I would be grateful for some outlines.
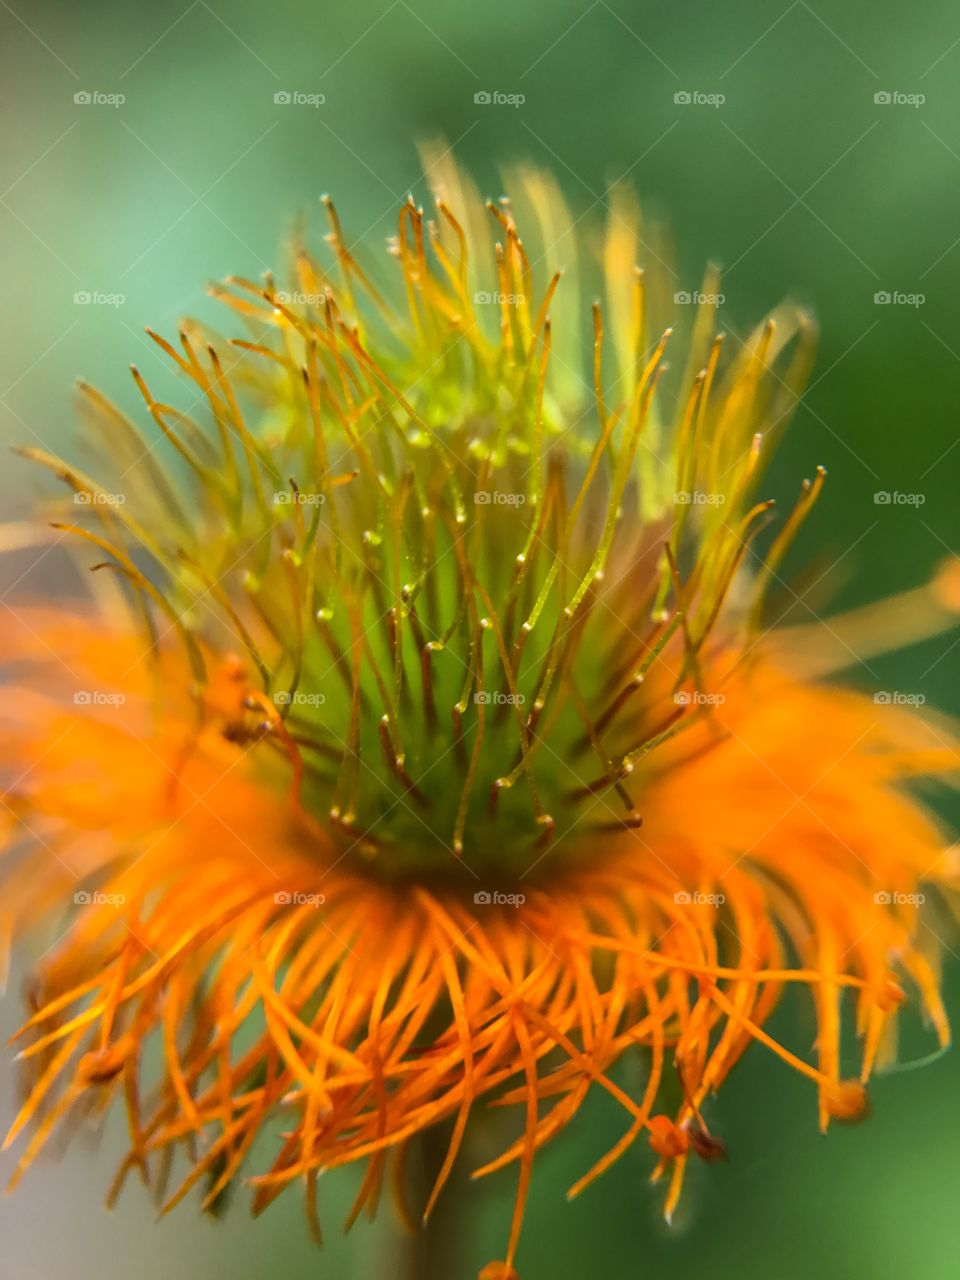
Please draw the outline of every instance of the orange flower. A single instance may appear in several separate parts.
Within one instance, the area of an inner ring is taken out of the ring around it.
[[[227,343],[190,324],[176,346],[153,334],[189,388],[180,410],[133,372],[158,434],[149,440],[95,391],[82,392],[106,447],[97,479],[38,449],[25,450],[73,490],[71,510],[53,526],[97,573],[89,602],[20,608],[2,637],[17,674],[5,696],[10,846],[2,922],[5,942],[40,920],[64,920],[61,939],[40,963],[20,1044],[28,1092],[6,1141],[24,1140],[16,1181],[65,1117],[125,1100],[131,1144],[113,1193],[134,1169],[174,1206],[199,1183],[207,1206],[250,1167],[257,1213],[293,1181],[305,1187],[309,1224],[319,1237],[316,1185],[320,1172],[362,1160],[367,1170],[351,1217],[376,1204],[387,1173],[404,1203],[403,1154],[426,1130],[445,1125],[449,1145],[421,1214],[430,1217],[480,1106],[518,1107],[522,1133],[476,1176],[513,1164],[519,1180],[504,1261],[484,1268],[485,1280],[512,1276],[536,1151],[572,1123],[591,1089],[610,1093],[625,1111],[624,1135],[572,1188],[576,1195],[641,1137],[651,1147],[671,1215],[689,1160],[724,1157],[703,1110],[749,1044],[761,1044],[815,1085],[822,1127],[864,1114],[869,1073],[886,1053],[900,1004],[916,999],[946,1043],[933,934],[923,925],[924,896],[958,883],[941,831],[906,789],[912,778],[957,770],[953,731],[933,717],[824,682],[853,655],[951,626],[960,595],[955,565],[896,603],[882,625],[869,609],[805,628],[770,628],[766,596],[825,479],[821,469],[777,532],[763,537],[772,505],[755,497],[764,454],[798,395],[809,361],[810,321],[784,308],[725,362],[703,302],[671,376],[659,326],[664,283],[633,270],[644,235],[634,205],[618,194],[598,269],[603,281],[589,372],[581,377],[576,282],[551,273],[556,252],[574,267],[574,229],[556,190],[539,174],[515,177],[531,237],[521,241],[511,204],[482,207],[450,165],[440,162],[436,223],[406,204],[394,244],[404,304],[357,264],[329,204],[336,283],[299,247],[291,291],[238,279],[218,292],[248,324],[248,338]],[[816,1052],[779,1043],[764,1027],[786,984],[806,987],[817,1014]],[[842,1059],[841,1020],[853,1017],[862,1047],[858,1069]],[[635,1094],[613,1069],[628,1054],[643,1062],[645,1083]],[[285,1131],[270,1164],[255,1143],[275,1116]],[[162,1192],[175,1151],[191,1162],[181,1186]],[[143,1071],[153,1043],[163,1071]]]

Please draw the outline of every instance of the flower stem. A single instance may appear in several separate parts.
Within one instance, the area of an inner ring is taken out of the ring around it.
[[[467,1240],[466,1205],[470,1187],[462,1162],[458,1161],[459,1168],[455,1167],[431,1214],[428,1224],[413,1234],[403,1232],[399,1240],[394,1236],[387,1246],[396,1251],[391,1259],[393,1272],[404,1280],[448,1280],[465,1275],[464,1257]],[[449,1135],[446,1126],[437,1126],[421,1136],[417,1148],[411,1154],[413,1204],[425,1205],[446,1152]]]

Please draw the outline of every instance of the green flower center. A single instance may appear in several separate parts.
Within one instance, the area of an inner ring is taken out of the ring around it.
[[[182,413],[154,394],[138,370],[133,375],[176,470],[98,393],[83,389],[116,477],[97,481],[47,453],[28,451],[70,483],[92,525],[70,527],[106,553],[155,633],[176,633],[186,646],[201,697],[209,655],[243,651],[257,687],[248,701],[251,724],[228,726],[228,735],[290,758],[302,806],[333,832],[340,852],[391,878],[473,873],[520,879],[550,851],[597,850],[597,836],[616,839],[638,825],[648,752],[704,715],[703,675],[717,621],[732,626],[726,598],[770,504],[749,505],[759,470],[760,429],[791,407],[807,363],[804,323],[759,328],[724,371],[708,304],[695,315],[679,378],[661,380],[669,331],[657,339],[642,273],[634,271],[623,209],[604,252],[605,298],[616,327],[606,340],[600,303],[594,305],[591,369],[584,375],[568,364],[577,316],[554,339],[550,313],[561,301],[560,273],[544,276],[520,239],[508,206],[490,207],[498,233],[494,279],[471,293],[470,238],[442,200],[436,225],[405,205],[395,248],[407,301],[405,313],[387,303],[347,249],[329,206],[340,279],[335,287],[304,252],[298,255],[296,294],[237,280],[220,293],[252,328],[250,340],[223,343],[188,325],[179,348],[152,334],[190,386],[191,401]],[[774,565],[820,485],[806,493],[771,552]],[[779,374],[766,376],[795,332],[802,337]]]

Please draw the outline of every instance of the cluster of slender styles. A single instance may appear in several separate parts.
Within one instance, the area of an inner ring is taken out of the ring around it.
[[[759,491],[767,458],[803,389],[815,335],[806,314],[785,306],[744,339],[715,336],[715,306],[674,306],[662,243],[625,192],[611,194],[607,227],[575,223],[551,179],[525,170],[511,176],[511,198],[485,203],[447,159],[435,158],[432,208],[404,203],[388,257],[363,266],[329,200],[326,267],[297,239],[286,281],[234,278],[213,289],[243,336],[226,339],[192,321],[173,340],[149,331],[170,369],[134,370],[146,431],[86,384],[80,390],[98,462],[88,472],[36,446],[21,451],[68,486],[36,525],[6,526],[8,548],[43,539],[78,556],[86,589],[69,600],[23,602],[2,625],[11,674],[4,697],[6,852],[0,928],[5,946],[29,929],[45,940],[18,1046],[26,1095],[6,1142],[23,1144],[15,1182],[61,1126],[99,1118],[122,1097],[131,1141],[110,1196],[135,1172],[169,1209],[194,1190],[208,1208],[239,1178],[252,1183],[255,1213],[297,1182],[319,1238],[318,1175],[359,1161],[364,1173],[350,1219],[375,1210],[386,1180],[410,1225],[428,1220],[479,1125],[504,1136],[501,1152],[472,1175],[516,1170],[516,1210],[483,1280],[512,1278],[536,1152],[574,1121],[589,1093],[611,1094],[624,1111],[623,1133],[570,1190],[577,1195],[641,1140],[672,1214],[689,1164],[726,1155],[703,1110],[748,1046],[757,1043],[810,1080],[823,1126],[864,1114],[868,1076],[893,1057],[899,1007],[915,1002],[945,1045],[935,937],[920,902],[950,900],[959,876],[944,833],[911,792],[914,779],[954,777],[959,757],[951,725],[833,684],[831,674],[873,653],[952,626],[960,595],[955,565],[886,606],[774,626],[796,594],[781,579],[782,561],[825,484],[819,468],[782,518]],[[784,1045],[764,1027],[787,986],[806,989],[817,1019],[815,1045]],[[410,1155],[429,1133],[442,1139],[422,1200],[411,1195]]]

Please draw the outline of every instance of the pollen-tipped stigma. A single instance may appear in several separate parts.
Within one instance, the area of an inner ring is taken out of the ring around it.
[[[549,178],[519,171],[507,200],[484,204],[446,160],[436,160],[436,210],[403,205],[384,283],[359,264],[328,201],[330,271],[297,245],[289,290],[236,278],[215,289],[247,334],[227,341],[191,322],[174,342],[151,332],[174,373],[133,370],[152,428],[145,434],[96,390],[80,388],[102,459],[91,475],[39,448],[23,450],[73,491],[51,535],[95,572],[82,602],[19,608],[3,632],[15,675],[4,696],[8,823],[2,942],[37,924],[59,939],[40,962],[19,1044],[27,1096],[6,1141],[23,1140],[15,1183],[62,1122],[124,1098],[131,1142],[111,1195],[134,1169],[169,1208],[199,1184],[205,1206],[244,1173],[259,1213],[292,1181],[304,1185],[309,1226],[319,1236],[318,1174],[360,1160],[366,1171],[350,1217],[373,1210],[388,1178],[408,1219],[431,1214],[472,1126],[505,1107],[506,1149],[474,1175],[515,1166],[519,1184],[504,1257],[483,1275],[512,1276],[535,1152],[572,1122],[590,1090],[609,1093],[624,1110],[624,1134],[570,1189],[575,1196],[642,1138],[673,1213],[690,1156],[711,1162],[725,1153],[703,1110],[752,1041],[812,1082],[822,1127],[865,1113],[867,1077],[892,1054],[898,1010],[914,1001],[945,1044],[935,936],[919,905],[959,883],[943,834],[904,784],[957,769],[956,740],[946,723],[821,681],[869,650],[950,626],[958,605],[956,565],[880,617],[876,608],[821,625],[779,576],[784,556],[823,487],[820,468],[780,523],[757,491],[766,457],[803,388],[813,339],[808,317],[785,307],[745,339],[713,337],[714,308],[673,306],[664,247],[619,191],[596,262]],[[816,1044],[788,1047],[764,1027],[786,986],[806,988],[817,1018]],[[404,1154],[423,1131],[439,1124],[448,1146],[423,1203],[409,1204]],[[600,295],[587,329],[578,278]],[[637,1088],[616,1067],[629,1055],[643,1066]],[[790,600],[805,627],[772,625]],[[852,1023],[860,1045],[858,1068],[843,1029]]]

